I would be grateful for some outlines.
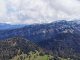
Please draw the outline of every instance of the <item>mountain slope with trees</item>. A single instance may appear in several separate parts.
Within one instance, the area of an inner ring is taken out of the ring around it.
[[[72,21],[66,21],[62,20],[64,21],[60,21],[47,24],[41,24],[29,25],[21,28],[9,30],[1,30],[0,33],[0,41],[1,39],[4,40],[8,38],[16,37],[20,37],[25,38],[32,42],[36,44],[40,47],[45,50],[46,53],[50,53],[54,55],[55,56],[57,56],[65,58],[69,58],[80,59],[80,24],[78,22]]]
[[[10,38],[5,40],[1,40],[0,43],[0,60],[8,60],[17,55],[18,54],[20,54],[25,53],[25,54],[31,51],[39,50],[38,51],[41,49],[38,47],[37,46],[35,43],[33,43],[26,39],[19,37],[13,37],[15,38]]]

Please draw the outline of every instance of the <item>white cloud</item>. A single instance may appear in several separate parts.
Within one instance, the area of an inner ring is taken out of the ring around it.
[[[68,20],[74,19],[72,20],[76,19],[80,19],[80,1],[78,0],[0,0],[0,15],[1,19],[0,17],[0,22],[15,23],[24,23],[28,24],[37,23],[47,23],[57,20],[65,19]]]
[[[0,0],[0,17],[2,17],[5,13],[6,8],[5,10],[5,4],[3,0]]]

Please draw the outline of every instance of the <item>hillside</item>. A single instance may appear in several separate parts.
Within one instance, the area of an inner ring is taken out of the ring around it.
[[[21,24],[19,24],[15,25],[17,24],[12,24],[14,25],[5,23],[0,23],[0,30],[4,30],[9,29],[9,30],[14,29],[21,28],[25,26],[24,24],[19,25]]]
[[[62,20],[64,21],[59,21],[48,24],[39,24],[31,25],[16,29],[8,30],[1,30],[0,33],[0,39],[4,40],[8,38],[16,37],[16,36],[18,37],[19,36],[27,39],[35,43],[39,46],[43,48],[44,48],[45,51],[52,54],[56,56],[64,57],[68,58],[68,57],[76,59],[80,59],[80,24],[78,22],[72,21],[66,21]]]
[[[5,40],[1,40],[0,43],[0,60],[8,60],[17,55],[17,54],[28,53],[28,52],[38,50],[39,52],[39,47],[37,47],[37,45],[33,43],[26,39],[19,37],[13,37],[15,38],[10,38]]]
[[[46,51],[42,51],[44,50],[38,46],[37,45],[33,43],[28,40],[21,37],[13,37],[15,38],[10,38],[5,40],[1,40],[0,43],[0,60],[56,60],[54,59],[58,60],[62,60],[64,59],[67,60],[72,58],[62,58],[58,56],[54,56],[50,54],[45,52]]]

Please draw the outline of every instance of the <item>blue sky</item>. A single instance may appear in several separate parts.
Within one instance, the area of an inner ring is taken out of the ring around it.
[[[58,20],[63,20],[63,19],[67,20],[71,20],[80,19],[80,0],[0,0],[0,23],[4,23],[17,24],[27,24],[42,23],[48,23]]]

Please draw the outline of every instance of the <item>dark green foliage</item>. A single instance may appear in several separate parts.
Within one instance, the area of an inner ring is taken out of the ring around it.
[[[57,55],[57,58],[55,55],[51,54],[52,52],[46,50],[41,48],[35,44],[31,42],[26,39],[19,37],[16,37],[12,38],[8,38],[10,39],[0,41],[0,60],[9,60],[10,59],[15,60],[13,59],[20,60],[26,60],[24,59],[28,60],[32,60],[30,59],[35,60],[39,60],[37,59],[41,60],[39,59],[44,60],[79,60],[79,58],[67,58],[69,57],[65,58],[62,58]],[[62,57],[63,57],[63,56],[62,55]]]
[[[18,37],[13,37],[15,38],[12,38],[5,40],[0,41],[0,60],[8,60],[12,58],[13,57],[18,54],[19,55],[23,53],[21,52],[26,53],[27,53],[31,51],[39,50],[39,46],[38,48],[36,44],[35,46],[35,44],[31,42],[26,39]]]
[[[67,58],[56,57],[49,55],[46,54],[40,55],[40,52],[36,50],[35,52],[30,51],[28,54],[23,54],[23,53],[20,55],[18,55],[12,58],[11,60],[73,60],[75,59]]]
[[[41,55],[40,56],[40,52],[36,50],[35,51],[35,52],[30,51],[28,54],[23,54],[15,56],[13,59],[10,60],[48,60],[53,59],[49,57],[52,55],[45,55],[47,54]]]

